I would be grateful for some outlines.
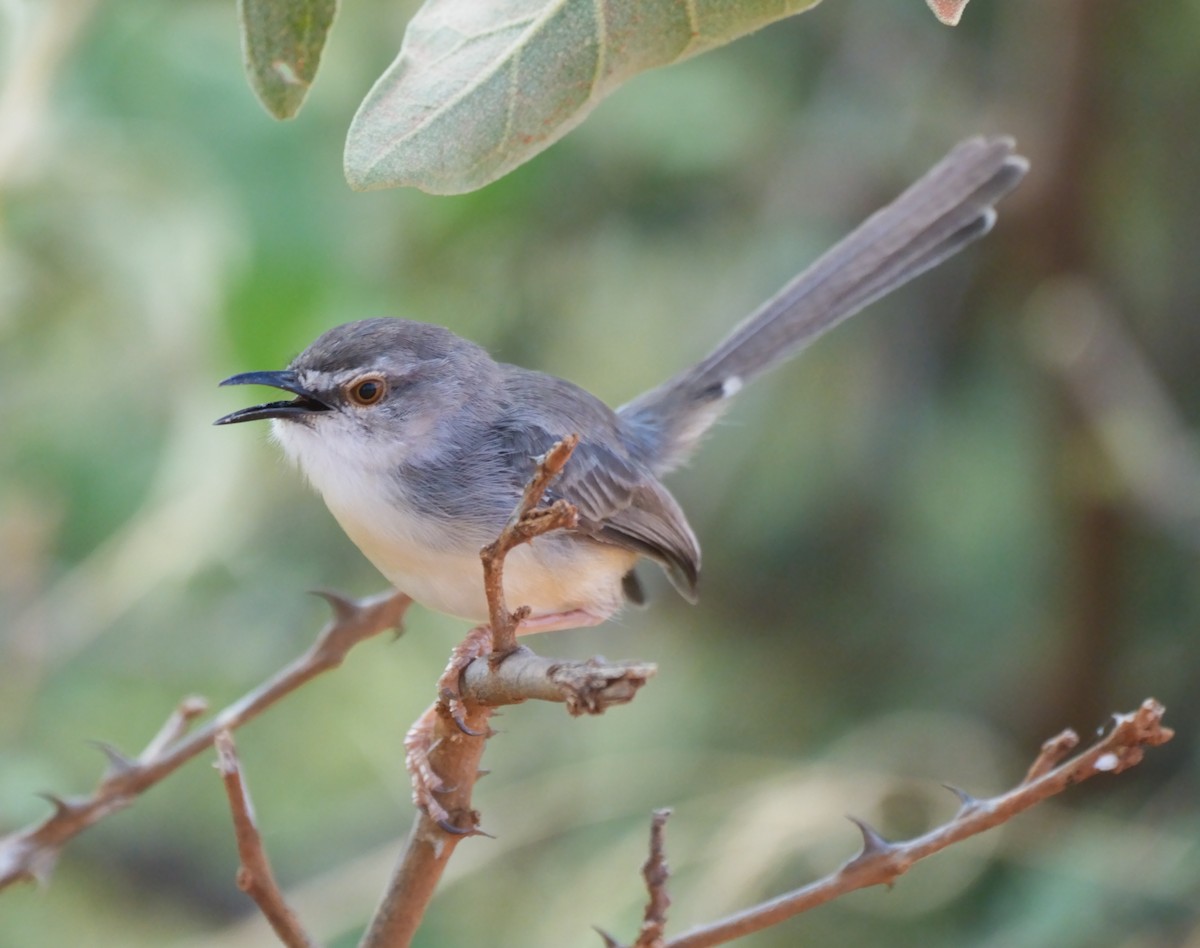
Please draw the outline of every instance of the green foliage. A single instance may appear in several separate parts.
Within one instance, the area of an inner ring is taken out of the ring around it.
[[[337,0],[238,0],[238,10],[241,27],[246,70],[252,86],[263,105],[276,119],[293,118],[300,108],[315,77],[325,43],[337,9]]]
[[[348,133],[345,158],[346,180],[358,190],[411,185],[432,193],[451,194],[481,188],[531,158],[577,126],[605,96],[638,73],[680,61],[737,38],[768,23],[810,8],[817,0],[702,0],[693,4],[669,0],[597,2],[593,0],[510,0],[482,4],[472,0],[427,0],[409,24],[400,53],[360,106]]]

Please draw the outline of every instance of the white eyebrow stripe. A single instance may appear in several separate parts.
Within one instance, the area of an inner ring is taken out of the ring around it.
[[[308,369],[300,372],[301,380],[306,387],[316,391],[328,390],[341,387],[347,383],[364,376],[377,374],[382,376],[384,373],[372,370],[350,369],[334,372]]]

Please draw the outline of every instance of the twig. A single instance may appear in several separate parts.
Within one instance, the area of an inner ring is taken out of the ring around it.
[[[396,868],[361,944],[362,948],[404,948],[412,941],[444,871],[459,842],[471,835],[488,835],[479,828],[479,814],[470,807],[475,782],[481,774],[480,765],[487,734],[487,721],[492,709],[471,702],[467,706],[466,723],[480,735],[467,735],[443,717],[436,716],[436,742],[428,758],[428,764],[447,786],[441,801],[457,826],[470,827],[466,833],[450,833],[424,809],[419,810]]]
[[[254,900],[283,944],[291,948],[311,948],[316,944],[305,932],[293,910],[288,906],[275,880],[256,825],[248,789],[243,781],[232,735],[228,730],[219,731],[214,740],[217,756],[217,767],[222,777],[229,801],[241,865],[237,873],[237,885]]]
[[[1114,481],[1127,492],[1132,504],[1169,536],[1193,550],[1200,548],[1200,442],[1146,354],[1131,336],[1125,319],[1091,282],[1079,277],[1061,277],[1043,283],[1029,305],[1027,343],[1032,354],[1064,384],[1113,467],[1115,477],[1097,479],[1105,486],[1092,489],[1112,492]]]
[[[504,559],[511,550],[546,533],[575,525],[575,509],[561,499],[547,508],[538,507],[548,484],[560,473],[579,439],[573,435],[554,445],[539,462],[521,500],[496,541],[481,550],[491,626],[492,658],[503,656],[503,661],[469,660],[460,667],[457,699],[463,714],[437,713],[438,704],[425,713],[406,738],[415,783],[425,781],[413,794],[430,802],[418,807],[418,815],[381,903],[361,944],[365,948],[402,948],[410,943],[458,842],[469,835],[488,835],[479,828],[480,817],[470,803],[489,729],[486,724],[493,707],[535,699],[565,702],[571,714],[599,714],[612,705],[627,703],[655,672],[655,666],[647,663],[567,662],[546,659],[516,645],[515,628],[527,610],[508,611],[502,587]],[[467,657],[475,650],[465,642],[461,653]],[[454,672],[457,662],[452,658],[448,672]]]
[[[601,713],[609,706],[628,702],[655,671],[655,666],[641,663],[561,662],[543,658],[522,648],[496,666],[485,660],[472,661],[463,672],[461,685],[466,729],[430,709],[421,719],[433,729],[426,738],[430,749],[421,765],[444,788],[435,807],[420,807],[402,855],[362,943],[363,948],[399,948],[410,944],[457,844],[470,835],[485,835],[471,801],[489,731],[487,721],[494,707],[534,699],[565,702],[572,714]]]
[[[402,594],[390,593],[356,603],[331,593],[320,593],[332,606],[333,616],[309,650],[284,669],[216,715],[209,723],[189,736],[184,734],[201,709],[196,698],[186,698],[136,759],[130,758],[108,744],[97,744],[110,763],[93,794],[85,797],[63,798],[46,794],[55,811],[41,822],[0,839],[0,889],[18,881],[47,879],[61,850],[69,840],[108,815],[130,805],[134,799],[210,746],[219,730],[235,730],[317,675],[341,664],[350,649],[363,640],[399,624],[411,600]]]
[[[982,801],[956,788],[949,788],[960,798],[961,806],[953,820],[919,837],[903,842],[889,842],[868,824],[853,818],[863,837],[862,851],[832,874],[799,889],[717,921],[697,927],[662,943],[662,948],[709,948],[757,932],[855,890],[874,885],[890,885],[916,862],[962,840],[1006,822],[1018,814],[1080,782],[1101,773],[1119,773],[1141,762],[1146,747],[1162,745],[1173,737],[1173,731],[1161,725],[1165,708],[1154,699],[1146,699],[1137,711],[1115,716],[1112,730],[1095,745],[1049,770],[1043,765],[1052,758],[1058,762],[1069,750],[1064,734],[1047,742],[1025,779],[1011,791]]]
[[[631,948],[664,948],[665,930],[670,899],[667,889],[670,873],[665,854],[665,825],[673,811],[668,807],[652,812],[648,858],[641,868],[649,896],[643,915],[643,922],[637,939]],[[605,943],[606,948],[625,948],[612,935],[598,928],[597,932]]]
[[[137,759],[139,763],[148,764],[163,755],[167,748],[185,736],[190,729],[193,722],[208,711],[208,702],[202,696],[190,696],[183,699],[158,732],[145,747]]]
[[[657,671],[656,664],[641,662],[609,662],[596,658],[580,661],[566,661],[543,657],[521,649],[495,668],[485,661],[474,661],[465,670],[462,677],[462,694],[465,701],[493,707],[514,704],[530,699],[564,703],[571,715],[600,714],[610,707],[631,702],[637,692]]]
[[[534,474],[526,486],[523,496],[498,538],[481,550],[485,591],[488,601],[494,654],[505,655],[516,648],[516,628],[526,612],[511,613],[507,608],[503,588],[503,570],[505,558],[512,549],[554,530],[575,527],[578,512],[565,500],[558,500],[546,508],[539,507],[546,489],[562,470],[580,440],[578,434],[572,434],[553,445],[539,461]]]
[[[14,8],[6,12],[12,22],[4,24],[18,34],[17,41],[9,44],[10,62],[0,85],[0,189],[9,186],[20,170],[20,162],[36,167],[45,146],[37,139],[44,135],[50,112],[47,104],[64,63],[70,63],[69,56],[97,6],[96,0],[59,0],[53,3],[41,4],[35,23],[17,23],[24,11]]]
[[[1080,739],[1077,733],[1071,729],[1067,729],[1059,734],[1045,741],[1042,746],[1039,754],[1026,773],[1023,783],[1027,784],[1040,778],[1062,762],[1080,743]]]
[[[663,948],[668,910],[670,906],[670,898],[666,888],[670,873],[665,854],[665,825],[672,813],[671,809],[659,809],[652,814],[649,854],[642,870],[649,897],[645,911],[643,923],[634,948]]]

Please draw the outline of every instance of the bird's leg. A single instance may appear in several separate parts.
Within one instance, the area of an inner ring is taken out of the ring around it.
[[[566,612],[520,618],[516,632],[517,636],[590,627],[598,625],[607,620],[608,616],[598,616],[585,610],[579,609]]]

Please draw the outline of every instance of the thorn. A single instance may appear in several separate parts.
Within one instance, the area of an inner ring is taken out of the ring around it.
[[[126,755],[113,745],[107,742],[98,740],[89,740],[87,743],[99,750],[107,758],[109,765],[109,775],[120,775],[134,771],[138,766],[137,762]]]
[[[49,884],[51,876],[56,865],[60,851],[58,847],[49,847],[36,852],[28,865],[27,873],[37,885],[44,887]]]
[[[625,947],[608,933],[597,926],[592,926],[593,928],[602,939],[606,948],[623,948]]]
[[[888,853],[895,849],[894,845],[887,840],[873,827],[865,821],[853,816],[846,817],[859,828],[863,841],[862,850],[849,862],[851,864]]]
[[[477,780],[490,775],[493,772],[489,769],[478,769],[476,772],[476,780]]]
[[[956,796],[960,802],[959,815],[972,811],[979,807],[981,801],[959,787],[949,784],[943,783],[942,786]]]
[[[325,600],[329,605],[337,624],[341,625],[353,621],[361,611],[361,607],[353,600],[333,590],[321,589],[315,589],[308,592]]]
[[[47,791],[44,791],[35,793],[35,795],[48,802],[54,809],[56,817],[63,817],[71,815],[75,811],[75,806],[62,797],[52,792]]]

